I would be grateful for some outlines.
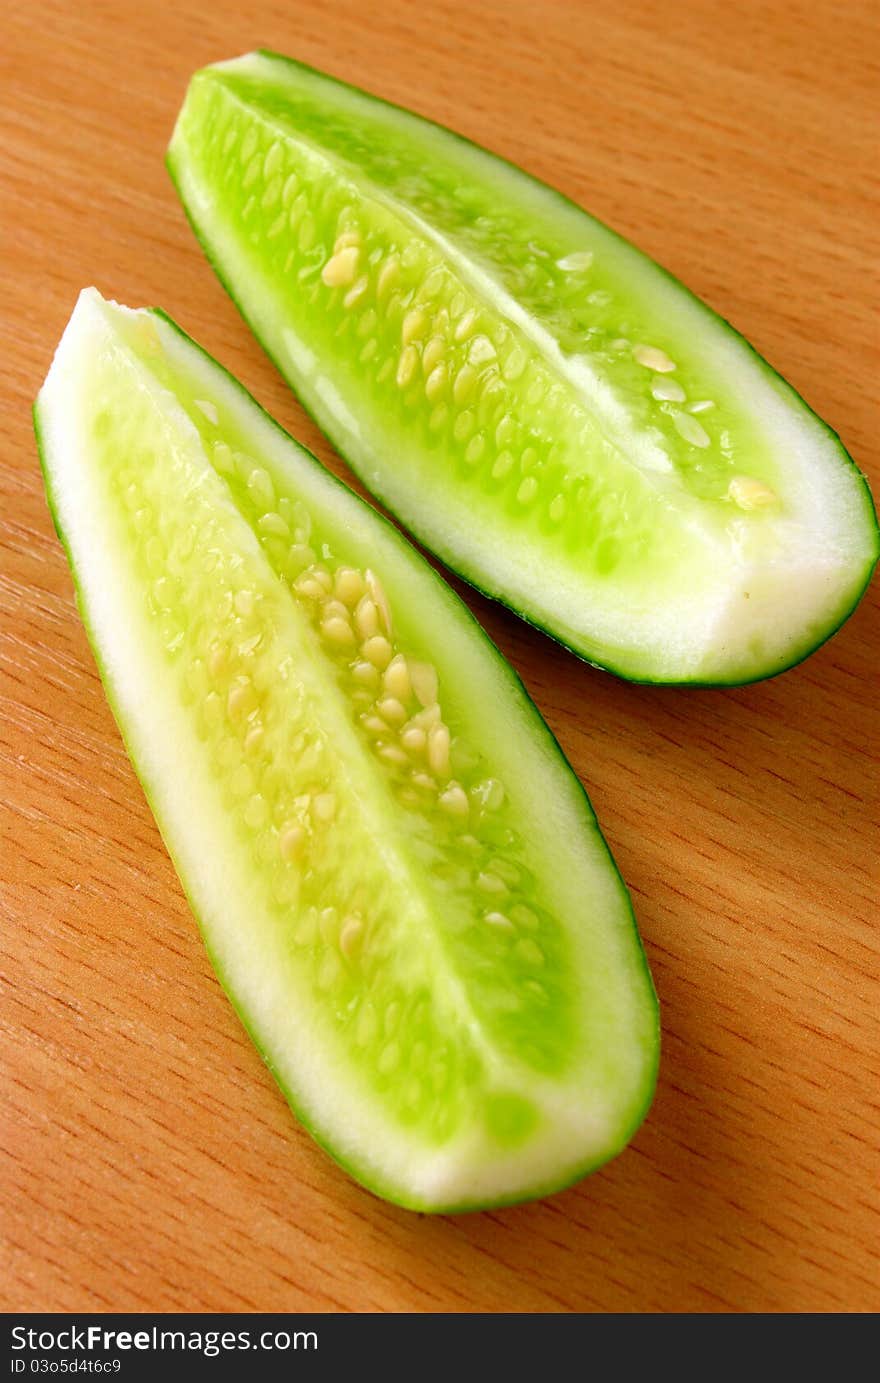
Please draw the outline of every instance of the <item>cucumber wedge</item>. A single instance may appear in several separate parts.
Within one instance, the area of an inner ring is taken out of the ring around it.
[[[858,603],[879,551],[876,521],[866,483],[836,437],[734,330],[643,254],[548,187],[444,129],[285,58],[261,51],[202,70],[193,78],[170,145],[168,164],[192,223],[219,275],[272,358],[368,488],[455,571],[585,657],[634,680],[736,684],[771,675],[802,659],[834,631]]]
[[[88,290],[80,296],[36,405],[36,426],[50,505],[73,571],[81,611],[110,702],[225,989],[292,1106],[330,1153],[376,1193],[420,1210],[472,1208],[540,1195],[569,1183],[622,1149],[651,1100],[658,1052],[656,1001],[626,892],[578,781],[518,680],[460,601],[398,532],[279,429],[234,380],[160,312],[127,310]]]

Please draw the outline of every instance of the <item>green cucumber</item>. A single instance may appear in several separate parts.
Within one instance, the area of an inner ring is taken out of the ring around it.
[[[460,601],[397,531],[278,428],[234,380],[160,312],[127,310],[88,290],[79,299],[35,408],[36,426],[50,505],[73,571],[81,611],[112,707],[223,984],[292,1106],[334,1157],[377,1194],[421,1210],[473,1208],[544,1194],[581,1176],[622,1149],[651,1102],[658,1051],[656,1002],[627,894],[583,791],[519,681]]]
[[[446,130],[287,59],[262,51],[204,69],[193,78],[169,148],[169,166],[196,234],[260,341],[366,486],[451,568],[586,658],[634,680],[735,684],[771,675],[802,659],[834,631],[858,603],[879,551],[876,519],[864,480],[836,437],[734,330],[642,253],[548,187]]]

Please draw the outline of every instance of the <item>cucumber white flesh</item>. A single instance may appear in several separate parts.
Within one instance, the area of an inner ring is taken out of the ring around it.
[[[36,423],[49,501],[74,574],[80,608],[112,707],[223,984],[290,1103],[336,1159],[381,1196],[423,1210],[481,1207],[543,1194],[575,1179],[621,1150],[651,1102],[658,1048],[656,1003],[629,900],[580,784],[515,676],[465,607],[400,534],[281,431],[229,375],[160,313],[125,309],[88,290],[81,295],[36,405]]]
[[[835,435],[733,329],[642,253],[549,188],[498,158],[426,121],[276,54],[253,53],[195,74],[170,145],[168,163],[189,217],[217,271],[269,354],[369,489],[454,570],[593,662],[636,680],[733,684],[771,675],[803,658],[835,630],[857,604],[878,554],[877,525],[866,484]]]

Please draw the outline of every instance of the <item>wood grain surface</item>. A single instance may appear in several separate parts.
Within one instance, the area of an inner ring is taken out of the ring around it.
[[[840,634],[801,667],[771,682],[739,690],[682,691],[628,685],[584,665],[495,606],[466,597],[522,675],[589,791],[633,895],[662,1005],[664,1052],[656,1103],[632,1146],[611,1165],[565,1195],[503,1212],[435,1219],[388,1207],[352,1184],[296,1124],[219,988],[104,699],[42,493],[29,412],[79,288],[89,283],[131,305],[161,303],[336,471],[345,472],[249,335],[191,235],[163,165],[164,148],[192,69],[261,44],[288,52],[453,126],[564,190],[660,260],[742,330],[838,431],[877,489],[876,172],[877,10],[868,0],[533,3],[511,0],[357,3],[142,0],[136,4],[42,1],[4,7],[2,67],[2,631],[3,969],[2,1298],[7,1310],[712,1311],[862,1311],[878,1309],[878,974],[876,844],[877,587]]]

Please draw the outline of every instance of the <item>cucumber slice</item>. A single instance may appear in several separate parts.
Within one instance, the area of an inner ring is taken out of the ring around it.
[[[263,51],[207,68],[193,78],[170,145],[169,166],[198,237],[261,342],[363,482],[453,569],[592,661],[635,680],[733,684],[771,675],[803,658],[834,631],[857,604],[879,552],[876,520],[864,480],[835,436],[734,330],[635,248],[532,177],[439,127],[284,58]]]
[[[73,570],[81,610],[115,714],[224,986],[290,1102],[332,1155],[379,1195],[421,1210],[472,1208],[540,1195],[571,1181],[618,1152],[641,1121],[652,1096],[658,1048],[656,1003],[628,897],[579,783],[516,677],[459,600],[397,531],[284,434],[227,373],[159,312],[127,310],[88,290],[80,297],[36,405],[37,430],[50,505]]]

